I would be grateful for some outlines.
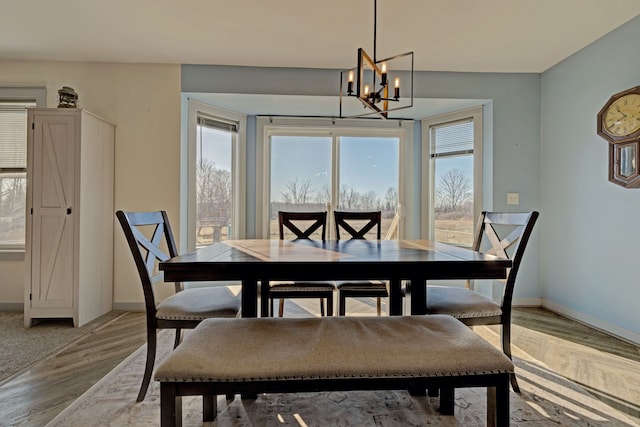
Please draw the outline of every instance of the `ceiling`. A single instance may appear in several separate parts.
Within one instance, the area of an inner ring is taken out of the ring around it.
[[[238,65],[346,69],[354,66],[357,48],[362,47],[371,54],[373,50],[373,0],[325,0],[312,2],[301,0],[118,0],[98,1],[76,0],[2,0],[0,19],[0,60],[39,60]],[[377,57],[381,58],[409,51],[415,51],[415,69],[433,71],[516,72],[542,72],[631,19],[640,14],[640,0],[380,0],[378,4]]]

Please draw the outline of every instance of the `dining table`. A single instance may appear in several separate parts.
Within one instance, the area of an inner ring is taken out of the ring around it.
[[[241,281],[241,316],[246,317],[258,317],[259,282],[268,281],[385,280],[389,286],[389,315],[403,315],[402,281],[408,281],[411,287],[410,312],[413,316],[427,314],[427,296],[426,285],[428,280],[469,279],[504,279],[512,264],[511,260],[471,250],[466,248],[425,239],[373,240],[311,240],[242,239],[220,241],[159,263],[159,268],[163,273],[165,282],[222,281]]]

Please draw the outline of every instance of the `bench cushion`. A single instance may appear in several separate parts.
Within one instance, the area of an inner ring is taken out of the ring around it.
[[[429,316],[380,317],[281,318],[206,319],[185,338],[183,342],[156,370],[155,379],[164,382],[229,382],[349,378],[384,378],[454,376],[514,372],[513,363],[501,352],[454,318],[442,315]]]

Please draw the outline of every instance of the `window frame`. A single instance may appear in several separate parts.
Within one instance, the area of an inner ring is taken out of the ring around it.
[[[233,212],[232,221],[232,238],[237,239],[245,238],[246,232],[246,140],[247,118],[245,114],[235,112],[192,100],[188,100],[188,111],[187,142],[183,152],[183,178],[186,183],[182,198],[184,221],[181,221],[181,236],[180,241],[182,251],[194,251],[196,242],[196,204],[197,118],[199,114],[222,121],[237,123],[237,133],[232,143],[232,208]]]
[[[46,97],[47,93],[45,87],[0,87],[0,101],[8,101],[35,102],[37,108],[41,108],[46,106]],[[22,245],[13,244],[9,245],[0,241],[0,261],[24,260],[24,256],[26,248],[26,233],[25,240]],[[24,174],[26,179],[27,168],[26,163],[23,171],[14,171],[15,174]],[[27,145],[27,140],[25,139],[25,148]],[[25,221],[27,220],[25,209]],[[25,204],[26,207],[26,199]]]
[[[481,213],[483,208],[483,106],[479,106],[427,118],[421,120],[422,170],[421,179],[421,212],[421,234],[423,238],[433,240],[435,233],[434,227],[435,187],[435,170],[434,165],[435,159],[431,157],[431,127],[470,119],[474,122],[473,175],[473,199],[474,207],[473,211],[474,231],[477,225],[477,220]]]
[[[411,210],[405,207],[410,191],[407,184],[411,182],[412,174],[412,163],[410,156],[413,140],[414,120],[384,120],[284,117],[258,116],[256,122],[256,153],[257,157],[256,168],[256,237],[261,238],[268,238],[269,223],[268,212],[270,201],[270,170],[271,136],[328,136],[332,138],[332,173],[331,180],[332,198],[336,201],[338,190],[337,186],[339,170],[338,150],[341,137],[397,137],[399,141],[398,212],[400,216],[398,234],[401,239],[409,232],[405,224],[413,222],[405,217],[406,213],[411,217]],[[333,221],[328,221],[327,236],[333,236]],[[330,212],[334,206],[329,206]]]

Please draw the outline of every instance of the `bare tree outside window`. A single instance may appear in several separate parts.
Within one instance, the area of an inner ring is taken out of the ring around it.
[[[352,186],[350,188],[343,184],[340,188],[339,197],[339,203],[342,208],[347,209],[354,209],[358,208],[360,195]]]
[[[397,212],[398,198],[398,191],[396,187],[389,187],[385,194],[385,210],[393,212]]]
[[[331,190],[329,185],[327,184],[326,183],[318,193],[316,197],[316,201],[320,204],[325,205],[330,202],[331,198]]]
[[[445,212],[453,212],[462,208],[465,204],[471,200],[472,192],[472,183],[471,178],[465,176],[464,172],[455,168],[446,171],[440,178],[439,182],[436,186],[436,211]]]
[[[301,205],[310,202],[313,192],[311,182],[310,180],[305,180],[300,183],[297,177],[295,179],[288,181],[285,185],[285,191],[281,192],[282,195],[286,204]]]
[[[456,168],[449,168],[441,175],[435,187],[435,237],[437,241],[470,247],[473,240],[473,180],[461,170]],[[467,173],[471,173],[470,169]]]
[[[222,238],[221,234],[224,231],[228,234],[228,230],[222,229],[231,223],[232,207],[232,187],[231,172],[228,170],[217,168],[214,162],[204,158],[197,164],[196,179],[197,228],[201,234],[205,231],[211,231],[211,237],[215,242]]]

